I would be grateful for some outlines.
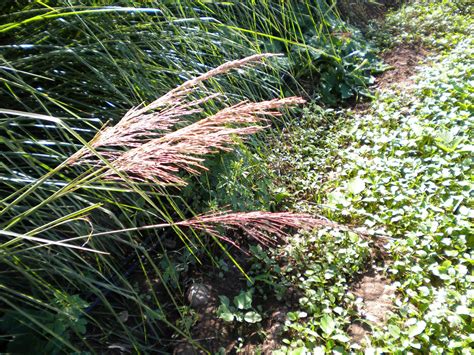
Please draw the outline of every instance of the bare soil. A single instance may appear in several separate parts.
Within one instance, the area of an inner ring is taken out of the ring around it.
[[[382,90],[396,86],[398,88],[407,88],[414,83],[413,77],[416,73],[417,67],[427,55],[428,51],[420,46],[414,45],[406,45],[402,44],[391,49],[385,52],[382,56],[383,59],[386,64],[390,65],[391,68],[379,76],[376,80],[376,84],[377,88]]]
[[[357,297],[362,299],[362,305],[360,312],[363,318],[356,321],[348,327],[348,332],[351,337],[353,342],[362,343],[365,337],[369,335],[371,331],[371,325],[383,326],[387,319],[386,318],[393,307],[393,300],[395,296],[395,287],[390,284],[390,280],[386,279],[381,273],[372,269],[362,276],[361,280],[354,285],[353,292]]]
[[[264,310],[264,320],[259,324],[235,323],[228,323],[217,317],[217,310],[220,304],[218,295],[225,295],[231,300],[242,290],[247,289],[247,281],[235,265],[231,265],[229,270],[219,277],[210,265],[191,272],[190,279],[197,280],[208,287],[212,295],[208,303],[201,307],[194,307],[198,315],[198,321],[192,326],[191,337],[204,348],[212,353],[217,353],[220,349],[227,353],[234,354],[239,346],[242,353],[251,354],[260,351],[265,354],[270,353],[281,346],[284,324],[288,312],[287,303],[296,302],[298,298],[292,294],[292,290],[288,290],[288,294],[283,302],[271,297],[265,300],[261,299],[259,295],[255,295],[255,303],[261,305]],[[173,354],[205,354],[184,339],[177,343],[174,349]],[[250,258],[237,252],[234,256],[239,264],[245,269],[249,269]]]

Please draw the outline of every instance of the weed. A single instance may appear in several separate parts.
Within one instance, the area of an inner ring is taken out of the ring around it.
[[[441,353],[448,348],[465,353],[471,342],[472,325],[468,318],[472,315],[472,278],[469,272],[473,243],[468,219],[472,217],[472,180],[469,172],[473,169],[471,154],[473,107],[470,98],[472,92],[472,38],[459,42],[452,52],[432,59],[437,63],[421,72],[413,91],[406,93],[388,92],[380,95],[368,113],[350,116],[350,120],[338,120],[325,137],[310,128],[291,130],[292,150],[285,158],[290,166],[310,168],[286,169],[302,179],[290,178],[298,197],[304,196],[310,203],[301,202],[294,207],[307,211],[317,211],[338,220],[358,224],[375,237],[381,234],[389,237],[386,247],[393,262],[385,267],[385,273],[393,279],[400,295],[395,303],[396,309],[382,329],[372,324],[374,333],[365,346],[377,352],[414,351]],[[347,335],[344,330],[352,317],[358,318],[347,288],[350,281],[344,274],[353,275],[363,269],[369,246],[355,239],[348,250],[343,245],[333,246],[319,231],[319,237],[303,241],[297,266],[308,265],[306,272],[297,274],[292,282],[305,290],[306,296],[300,300],[305,308],[288,314],[288,327],[295,332],[287,341],[289,349],[318,349],[326,351],[347,349]],[[307,116],[304,127],[311,127],[311,118],[320,121],[325,114],[317,111]],[[314,250],[327,242],[329,250]],[[309,260],[314,252],[318,253],[313,266]],[[332,231],[329,240],[339,240]]]

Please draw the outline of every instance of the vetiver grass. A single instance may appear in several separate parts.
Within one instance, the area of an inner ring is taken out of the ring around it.
[[[164,247],[153,259],[147,251],[158,252],[148,244],[157,243],[148,238],[142,239],[139,232],[155,230],[154,238],[160,238],[164,228],[171,228],[197,262],[207,247],[196,231],[203,231],[210,235],[230,258],[218,239],[239,247],[234,241],[219,233],[216,224],[246,231],[257,241],[265,245],[277,242],[272,235],[284,241],[284,227],[311,229],[327,222],[302,214],[260,212],[246,213],[213,213],[182,221],[175,219],[183,214],[172,203],[168,186],[177,187],[186,183],[179,171],[196,174],[205,169],[203,157],[222,151],[230,151],[236,137],[253,134],[265,128],[254,124],[262,122],[262,115],[279,115],[278,109],[305,102],[299,98],[277,99],[255,103],[245,102],[222,109],[214,114],[171,132],[170,128],[192,114],[202,113],[198,106],[217,97],[212,94],[202,99],[187,100],[196,85],[214,76],[270,56],[256,55],[242,60],[226,63],[212,71],[186,83],[143,108],[132,108],[115,126],[99,131],[93,139],[71,157],[19,193],[15,192],[3,200],[4,207],[0,213],[3,221],[1,234],[7,240],[1,244],[1,261],[5,268],[2,281],[4,312],[1,323],[9,342],[8,351],[25,351],[43,347],[47,352],[74,351],[84,348],[96,351],[101,341],[86,333],[86,325],[95,328],[103,337],[106,324],[112,316],[124,333],[116,339],[142,352],[153,336],[153,342],[160,341],[163,332],[147,335],[161,323],[181,337],[190,337],[168,320],[169,304],[177,311],[180,303],[161,273],[155,258],[168,258]],[[111,191],[115,199],[119,191],[141,197],[153,208],[153,215],[162,222],[143,225],[144,219],[130,223],[132,227],[124,228],[120,221],[109,223],[103,213],[115,218],[113,211],[103,208],[113,204],[125,211],[134,207],[132,203],[128,206],[104,200]],[[152,302],[143,300],[139,290],[130,283],[131,268],[143,267],[147,283],[152,273],[161,281],[156,291],[150,286]],[[131,312],[136,312],[137,321],[150,320],[142,326],[130,328],[126,322]],[[97,202],[92,204],[80,195],[95,189]],[[32,115],[12,110],[2,110],[10,118]],[[60,123],[61,119],[42,115],[33,115],[33,118]],[[152,182],[156,192],[137,183]],[[128,266],[127,253],[137,253]],[[108,314],[105,318],[99,317],[98,306]],[[192,228],[192,235],[182,232],[181,227]],[[112,177],[119,183],[109,184],[104,181]],[[69,181],[64,179],[67,173],[76,175]],[[84,169],[69,171],[77,164]],[[32,199],[39,192],[44,199]],[[122,302],[124,310],[116,312]],[[47,211],[54,211],[52,219]]]

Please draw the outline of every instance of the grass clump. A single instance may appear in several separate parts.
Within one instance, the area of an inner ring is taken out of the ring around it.
[[[236,241],[221,232],[226,228],[245,231],[264,245],[274,244],[288,237],[284,227],[309,229],[326,222],[308,215],[290,213],[214,211],[189,218],[192,211],[182,211],[176,202],[180,200],[171,194],[187,183],[186,175],[198,175],[207,168],[204,163],[206,157],[223,151],[231,152],[237,137],[243,138],[265,128],[261,123],[267,120],[261,116],[281,115],[280,108],[305,102],[299,97],[269,100],[258,103],[246,101],[225,107],[193,123],[185,122],[190,115],[203,115],[200,105],[218,98],[215,93],[195,99],[198,89],[205,90],[202,83],[217,75],[261,61],[270,55],[258,55],[227,63],[183,84],[150,104],[130,109],[116,125],[101,130],[87,143],[58,117],[3,109],[5,134],[18,116],[53,122],[84,144],[76,153],[25,188],[11,193],[2,200],[2,239],[0,261],[4,267],[0,275],[2,290],[2,304],[1,329],[6,333],[5,346],[8,351],[32,351],[45,348],[52,352],[104,349],[115,349],[115,341],[126,341],[126,349],[146,349],[151,337],[153,342],[161,342],[168,329],[176,336],[188,337],[189,325],[172,320],[187,314],[180,305],[183,301],[183,290],[176,273],[168,272],[175,266],[163,244],[163,229],[169,229],[182,244],[177,249],[192,255],[197,263],[204,257],[214,260],[207,246],[214,244],[244,272],[220,241],[239,247]],[[136,279],[145,284],[146,292],[132,283],[132,272],[141,271]],[[115,217],[116,210],[133,213],[122,217],[137,219],[129,221]],[[114,318],[120,331],[104,332]],[[136,317],[137,326],[129,327],[131,313]],[[130,200],[137,197],[142,198],[141,204]],[[24,160],[34,167],[27,154]],[[10,187],[5,177],[5,190]],[[120,199],[123,191],[129,196]],[[173,311],[184,313],[174,316]],[[96,193],[87,194],[89,188]],[[110,218],[104,222],[104,214]],[[24,342],[30,336],[32,341]]]

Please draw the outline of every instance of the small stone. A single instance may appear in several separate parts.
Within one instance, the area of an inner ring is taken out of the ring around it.
[[[196,308],[203,307],[214,301],[213,300],[212,292],[210,287],[204,284],[198,283],[193,283],[189,288],[187,294],[187,298],[189,303],[191,307]]]
[[[198,352],[190,343],[186,342],[181,342],[183,343],[178,344],[178,346],[174,349],[173,354],[188,355],[195,355],[199,354]]]

